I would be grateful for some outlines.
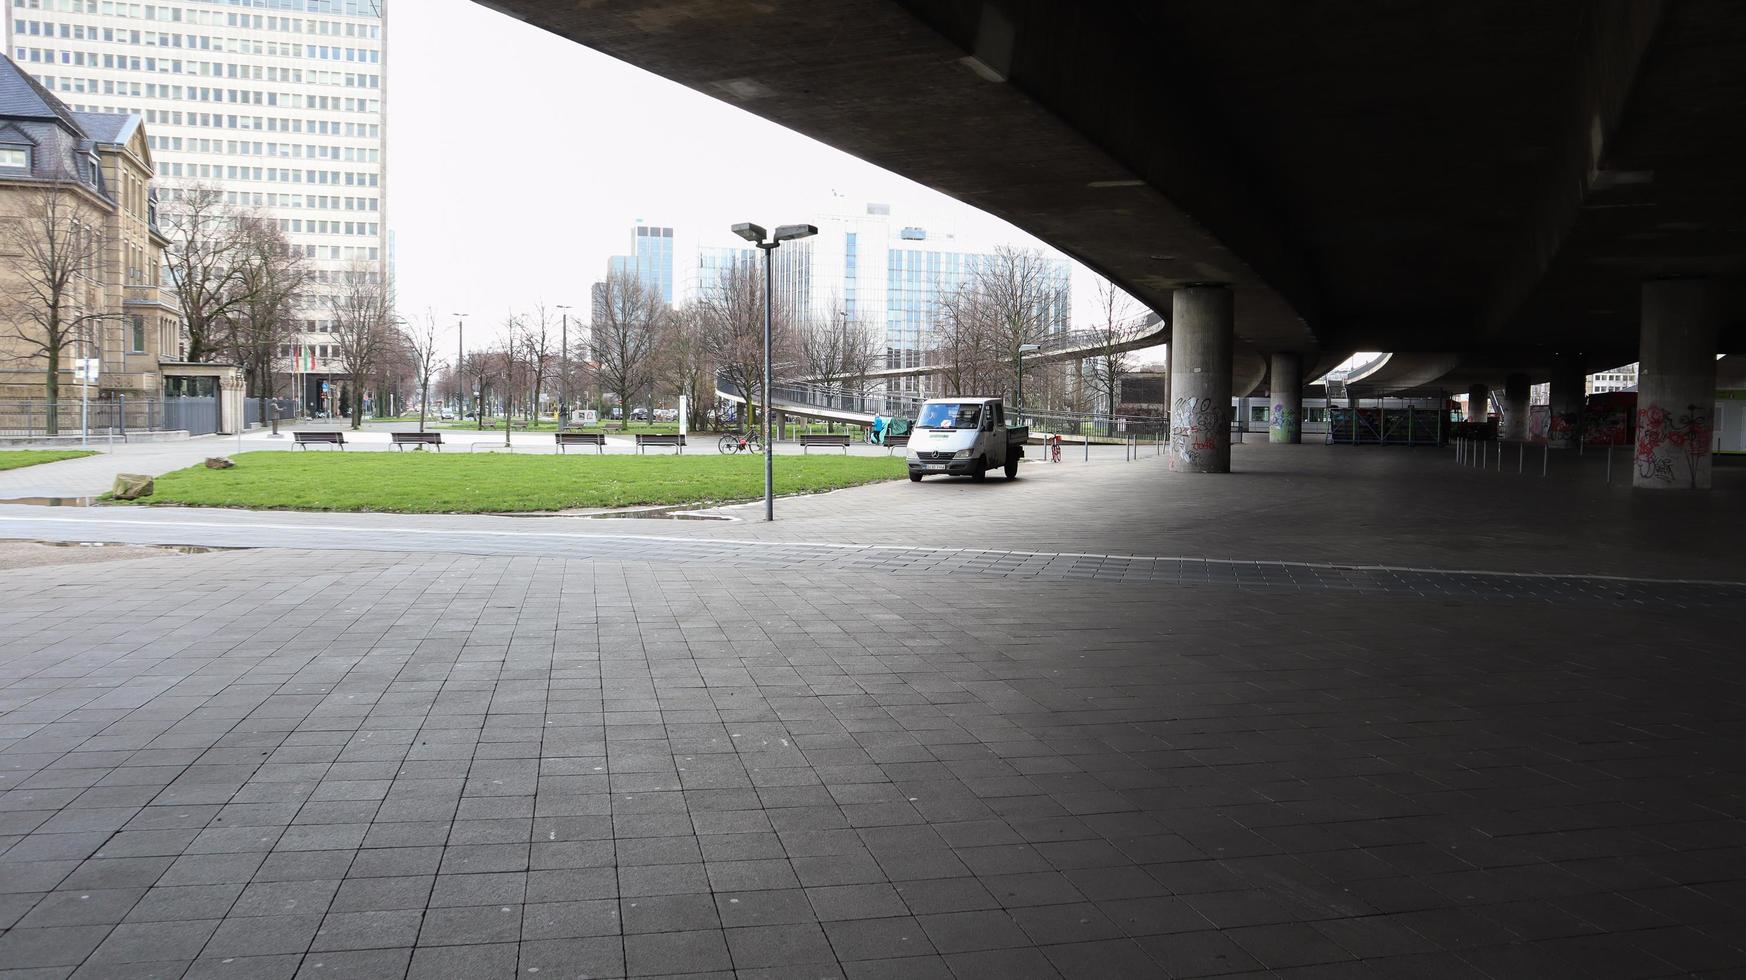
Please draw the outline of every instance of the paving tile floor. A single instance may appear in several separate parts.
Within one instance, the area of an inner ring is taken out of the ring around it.
[[[727,523],[0,507],[0,537],[220,545],[244,550],[0,571],[0,980],[66,978],[944,977],[1739,977],[1746,974],[1746,693],[1739,667],[1739,486],[1697,500],[1590,487],[1592,469],[1535,484],[1443,470],[1440,456],[1316,447],[1237,447],[1243,468],[1212,493],[1150,461],[1035,468],[1013,486],[907,482],[782,502],[784,521]]]
[[[832,568],[730,567],[705,559],[582,558],[273,548],[0,573],[0,978],[97,977],[944,977],[1724,977],[1746,969],[1746,734],[1733,609],[1239,589],[1164,581],[1087,582]]]

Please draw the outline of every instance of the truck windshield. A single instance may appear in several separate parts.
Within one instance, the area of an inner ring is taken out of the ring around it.
[[[977,403],[946,404],[938,403],[925,405],[917,422],[917,427],[925,429],[956,429],[977,428],[980,422],[981,405]]]

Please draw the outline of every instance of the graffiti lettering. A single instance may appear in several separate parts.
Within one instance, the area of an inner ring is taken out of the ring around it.
[[[1169,464],[1171,469],[1199,470],[1217,464],[1218,434],[1229,426],[1229,406],[1220,404],[1212,399],[1196,397],[1183,397],[1175,399],[1171,416],[1171,449]]]
[[[1688,405],[1683,413],[1668,410],[1652,404],[1638,409],[1637,418],[1638,428],[1635,458],[1640,478],[1670,484],[1677,482],[1675,461],[1683,461],[1689,488],[1697,489],[1702,465],[1709,456],[1710,420],[1698,405]]]

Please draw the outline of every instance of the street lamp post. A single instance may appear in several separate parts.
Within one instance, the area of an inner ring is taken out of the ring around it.
[[[559,415],[557,427],[559,431],[565,431],[568,415],[568,388],[570,371],[569,362],[568,327],[568,310],[573,307],[560,304],[557,308],[562,312],[561,345],[561,374],[559,400]]]
[[[773,251],[785,241],[803,239],[817,234],[816,226],[800,224],[778,226],[767,242],[765,228],[751,223],[740,223],[732,226],[733,232],[763,251],[765,270],[763,356],[762,407],[762,438],[765,458],[764,473],[766,521],[774,521],[773,500],[773,445],[771,439],[770,418],[772,367],[773,281]]]
[[[1017,348],[1015,356],[1016,381],[1015,408],[1022,412],[1024,406],[1023,391],[1023,355],[1042,349],[1040,344],[1030,343],[1032,344],[1020,344]]]
[[[460,313],[453,313],[457,320],[458,337],[457,342],[457,361],[455,367],[455,373],[457,389],[457,412],[460,421],[464,421],[466,398],[464,384],[464,319],[470,314]]]

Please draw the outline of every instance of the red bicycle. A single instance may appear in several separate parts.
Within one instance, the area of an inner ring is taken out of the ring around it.
[[[742,452],[748,452],[754,454],[760,454],[764,451],[758,436],[754,434],[743,434],[727,433],[722,436],[718,443],[718,450],[725,455],[731,455]]]

